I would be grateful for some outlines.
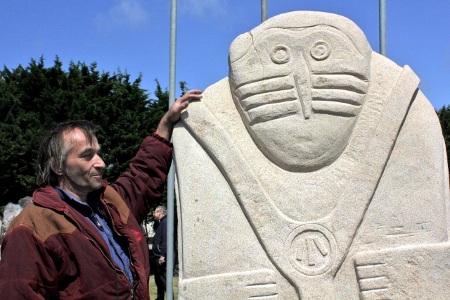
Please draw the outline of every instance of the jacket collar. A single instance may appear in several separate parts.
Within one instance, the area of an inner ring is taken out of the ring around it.
[[[70,205],[63,200],[60,195],[54,187],[50,186],[44,186],[46,187],[41,187],[36,190],[33,194],[33,202],[38,205],[51,209],[62,212],[66,211]],[[96,191],[92,192],[89,196],[93,196],[98,193],[99,197],[105,190],[108,183],[104,180],[102,188]]]

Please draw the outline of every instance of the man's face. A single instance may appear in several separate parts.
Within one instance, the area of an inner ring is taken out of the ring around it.
[[[86,201],[87,195],[91,192],[96,190],[102,187],[102,173],[105,167],[105,162],[99,157],[100,148],[96,137],[90,144],[81,130],[77,129],[64,134],[64,139],[69,148],[69,150],[65,164],[60,174],[62,178],[59,185],[61,188],[70,192],[76,196],[82,201]]]

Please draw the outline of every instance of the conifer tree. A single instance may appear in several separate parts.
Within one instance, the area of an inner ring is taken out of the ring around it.
[[[437,112],[440,122],[444,139],[446,145],[447,157],[449,168],[450,166],[450,105],[446,105],[448,106],[444,106],[439,110]]]
[[[56,123],[68,120],[87,119],[99,126],[98,137],[102,150],[102,155],[107,167],[103,177],[111,181],[115,179],[126,170],[144,137],[155,130],[160,119],[168,107],[168,92],[162,90],[158,81],[155,93],[156,99],[150,99],[148,94],[139,86],[143,77],[139,76],[135,81],[130,80],[130,75],[119,71],[113,74],[97,71],[95,62],[89,66],[82,62],[70,63],[66,72],[57,56],[53,66],[45,68],[43,56],[37,61],[33,59],[25,69],[20,65],[12,71],[5,67],[0,72],[0,168],[0,182],[0,206],[16,201],[25,196],[30,196],[35,187],[35,164],[40,138],[44,130]]]

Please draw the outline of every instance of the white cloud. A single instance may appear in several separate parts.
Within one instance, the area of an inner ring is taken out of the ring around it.
[[[187,0],[178,2],[179,7],[181,8],[184,13],[195,16],[204,16],[219,15],[223,15],[224,13],[227,2],[222,0]]]
[[[142,5],[142,1],[138,0],[120,0],[116,2],[115,0],[116,4],[110,8],[107,12],[98,14],[95,19],[95,23],[98,29],[130,28],[132,29],[140,27],[145,25],[149,20],[149,15]]]

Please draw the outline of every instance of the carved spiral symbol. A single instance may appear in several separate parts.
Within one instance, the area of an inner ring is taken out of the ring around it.
[[[310,52],[312,57],[316,60],[323,60],[329,57],[330,53],[331,53],[331,49],[328,44],[324,41],[317,41],[312,48]]]
[[[306,275],[313,276],[322,274],[329,270],[335,261],[336,253],[336,244],[335,239],[331,232],[323,226],[316,224],[309,224],[298,227],[291,233],[288,239],[288,246],[289,260],[292,266],[298,271]]]
[[[272,61],[277,64],[283,64],[287,63],[290,59],[291,55],[290,53],[290,49],[285,45],[276,45],[272,50],[271,54],[270,55]]]

